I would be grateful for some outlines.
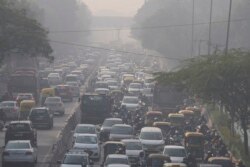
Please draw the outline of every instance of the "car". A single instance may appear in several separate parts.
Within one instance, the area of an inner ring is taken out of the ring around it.
[[[199,164],[198,167],[222,167],[222,165],[212,164]]]
[[[130,83],[128,89],[128,93],[132,95],[139,95],[142,89],[142,84],[138,83]]]
[[[69,82],[66,82],[66,85],[69,85],[71,87],[72,93],[74,97],[79,97],[80,95],[80,87],[78,82],[74,82],[73,81]]]
[[[106,118],[103,123],[100,129],[100,138],[103,142],[104,141],[109,139],[109,136],[112,126],[116,124],[121,124],[123,123],[122,119],[118,118]]]
[[[128,111],[135,111],[139,109],[140,109],[139,98],[136,96],[124,96],[122,101],[121,106],[125,106],[126,107]]]
[[[108,80],[106,81],[108,85],[108,88],[111,90],[119,90],[120,88],[118,81],[114,80]]]
[[[37,145],[37,133],[35,129],[34,130],[31,121],[25,120],[27,121],[11,121],[7,127],[5,135],[5,144],[12,140],[30,140],[32,145],[35,146]]]
[[[91,151],[90,158],[97,160],[99,160],[100,156],[100,148],[97,135],[95,134],[80,134],[76,136],[74,140],[73,149],[78,149],[86,151],[86,152]]]
[[[62,161],[58,161],[59,164],[61,164],[60,167],[90,167],[92,165],[92,161],[90,160],[89,159],[89,155],[85,152],[84,151],[71,149],[71,150],[68,151],[64,156]]]
[[[161,129],[160,129],[156,127],[143,127],[141,130],[139,137],[140,142],[141,141],[143,148],[144,151],[147,152],[151,153],[158,152],[162,152],[164,147],[165,142],[164,141]]]
[[[129,162],[128,157],[127,155],[117,154],[109,154],[106,158],[104,165],[104,167],[107,167],[108,165],[115,164],[128,165],[130,166]]]
[[[48,76],[48,81],[51,86],[60,84],[62,81],[62,79],[59,73],[50,73]]]
[[[126,155],[128,156],[130,164],[134,166],[139,166],[140,162],[140,155],[143,151],[144,153],[140,140],[136,139],[125,139],[121,141],[125,144],[126,150]]]
[[[96,127],[96,125],[90,124],[78,124],[75,129],[74,132],[73,136],[74,138],[78,135],[83,134],[96,134],[98,133]]]
[[[32,123],[34,127],[44,127],[44,126],[48,128],[48,129],[52,129],[53,127],[53,113],[50,112],[48,108],[42,107],[38,107],[36,108],[32,108],[29,115],[29,119]]]
[[[164,147],[163,153],[164,155],[168,155],[173,163],[182,163],[184,159],[185,158],[187,157],[187,153],[184,147],[182,146],[172,145],[168,145]]]
[[[0,111],[1,109],[4,113],[5,117],[5,119],[10,120],[17,120],[19,116],[19,108],[16,101],[4,101],[0,103]]]
[[[67,101],[67,100],[71,102],[73,101],[73,96],[71,88],[69,85],[57,85],[55,88],[55,95],[61,97],[63,102]]]
[[[153,90],[150,88],[144,88],[142,91],[142,95],[146,97],[148,101],[148,102],[152,103],[153,101]]]
[[[16,164],[20,165],[20,163],[28,164],[34,167],[36,162],[37,162],[37,150],[36,148],[32,146],[31,142],[28,140],[12,140],[14,141],[9,141],[4,148],[2,155],[2,167],[4,167],[12,164]]]
[[[26,100],[34,100],[33,94],[29,93],[18,93],[16,99],[17,104],[20,105],[21,101]]]
[[[109,137],[109,140],[114,141],[119,141],[123,139],[132,139],[133,137],[133,130],[132,126],[124,124],[116,124],[112,126]]]
[[[79,79],[78,75],[72,74],[68,74],[70,75],[66,75],[65,79],[65,83],[70,82],[77,82],[79,86],[80,84],[81,86],[81,81]]]
[[[58,114],[63,115],[65,114],[65,110],[64,103],[62,101],[61,97],[55,96],[53,97],[47,97],[44,103],[45,106],[54,114]]]

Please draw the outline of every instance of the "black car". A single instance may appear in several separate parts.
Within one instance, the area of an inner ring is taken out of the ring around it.
[[[47,127],[48,129],[52,129],[53,127],[53,113],[51,113],[49,109],[44,107],[39,107],[37,108],[33,108],[30,113],[29,118],[29,119],[32,123],[34,127]]]
[[[37,145],[37,134],[36,130],[32,128],[32,124],[31,121],[11,121],[7,128],[5,135],[5,144],[6,144],[11,140],[30,140],[34,147],[35,146]]]

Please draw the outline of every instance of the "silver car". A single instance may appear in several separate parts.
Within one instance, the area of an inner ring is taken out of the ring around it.
[[[33,147],[32,146],[29,140],[12,140],[14,141],[9,141],[5,147],[3,152],[2,155],[2,165],[3,167],[8,166],[12,164],[18,164],[22,163],[32,165],[30,166],[35,166],[35,165],[37,161],[37,149]]]
[[[109,140],[114,141],[119,141],[123,139],[132,139],[133,137],[133,130],[132,126],[124,124],[116,124],[112,126],[111,131],[109,136]]]
[[[19,108],[16,101],[4,101],[0,103],[0,108],[4,113],[7,120],[17,120],[19,115]]]
[[[65,113],[65,108],[63,103],[61,97],[57,97],[58,96],[54,97],[47,97],[44,104],[48,109],[49,107],[49,110],[55,114],[57,114],[64,115]]]

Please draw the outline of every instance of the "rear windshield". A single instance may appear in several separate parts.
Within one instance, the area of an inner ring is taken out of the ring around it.
[[[30,144],[28,143],[21,142],[19,143],[8,143],[6,147],[6,149],[30,149]]]
[[[158,132],[142,132],[140,138],[146,140],[162,140],[162,134]]]
[[[112,127],[111,133],[113,134],[117,134],[132,135],[133,133],[133,129],[130,127],[119,127],[115,126],[117,127]]]
[[[33,109],[31,113],[31,116],[47,116],[48,115],[48,111],[44,109]]]
[[[67,164],[78,165],[85,164],[86,166],[87,162],[87,158],[85,156],[79,155],[66,155],[63,161],[63,164]]]
[[[13,131],[30,131],[30,125],[26,123],[18,123],[14,124],[10,124],[8,129],[12,130]]]

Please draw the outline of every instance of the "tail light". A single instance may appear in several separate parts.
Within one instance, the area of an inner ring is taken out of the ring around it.
[[[9,152],[5,151],[3,152],[3,156],[9,156]]]
[[[24,154],[26,155],[32,155],[32,153],[33,152],[29,151]]]

